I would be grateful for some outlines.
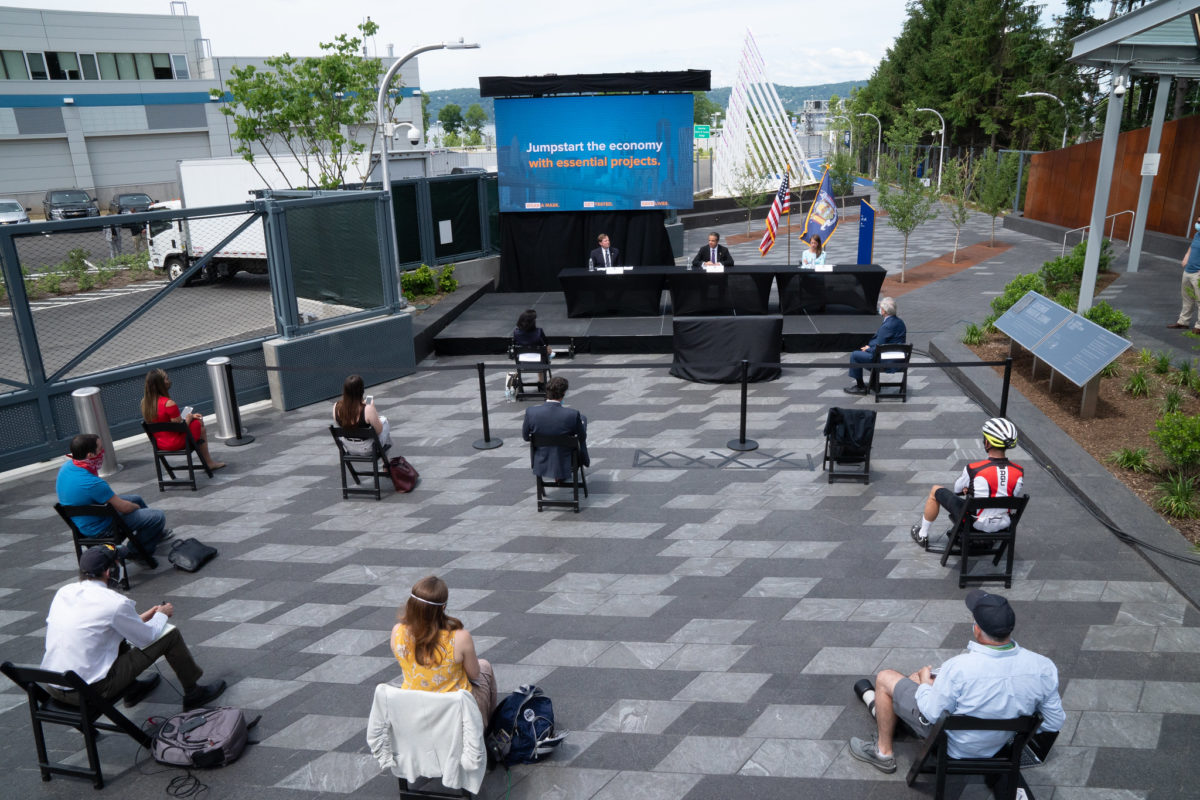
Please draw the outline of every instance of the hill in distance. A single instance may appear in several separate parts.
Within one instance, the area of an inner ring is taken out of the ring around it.
[[[785,109],[798,112],[803,108],[804,101],[811,99],[827,100],[832,96],[847,97],[853,89],[865,86],[867,82],[863,80],[807,86],[788,86],[775,84],[775,88]],[[492,98],[480,98],[478,89],[462,88],[458,89],[428,91],[431,120],[436,120],[438,112],[447,104],[457,104],[464,113],[472,103],[479,103],[487,113],[489,121],[494,119],[493,104]],[[707,92],[708,98],[723,108],[727,105],[731,87],[719,87]]]

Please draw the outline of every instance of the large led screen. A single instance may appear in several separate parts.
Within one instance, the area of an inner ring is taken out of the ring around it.
[[[689,94],[666,94],[508,99],[496,99],[495,112],[498,148],[499,198],[501,212],[678,209],[692,208],[693,97]]]

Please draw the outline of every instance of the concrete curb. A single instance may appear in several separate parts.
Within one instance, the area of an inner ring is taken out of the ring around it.
[[[1088,499],[1113,526],[1171,554],[1197,557],[1184,538],[1018,391],[1010,389],[1007,414],[1017,423],[1021,436],[1021,446],[1032,454],[1077,497]],[[1134,547],[1162,576],[1194,606],[1200,608],[1200,566],[1185,563],[1141,547]],[[1003,378],[991,369],[946,368],[946,372],[954,382],[992,414],[998,414]],[[978,361],[977,356],[947,332],[934,337],[929,344],[930,354],[936,362]]]

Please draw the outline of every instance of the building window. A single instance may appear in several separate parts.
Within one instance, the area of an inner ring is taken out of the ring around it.
[[[98,80],[99,76],[95,54],[87,53],[80,53],[79,57],[82,75],[85,80]]]
[[[49,77],[53,80],[80,80],[81,76],[76,53],[61,51],[48,51],[44,54],[46,59]]]
[[[0,79],[13,80],[29,80],[29,75],[22,52],[15,50],[2,50],[0,54]]]
[[[186,55],[174,54],[171,57],[174,67],[175,78],[182,80],[188,80],[190,76]]]
[[[137,80],[137,72],[134,60],[134,54],[130,53],[116,53],[116,58],[117,70],[119,79],[124,80]]]
[[[116,54],[100,52],[96,54],[100,73],[101,80],[118,80],[119,76],[116,61]]]
[[[174,76],[169,55],[164,53],[155,53],[151,55],[153,70],[153,77],[157,80],[171,80]]]
[[[138,80],[154,80],[155,74],[152,55],[148,53],[134,53],[134,59],[136,63],[137,76]]]
[[[33,52],[26,53],[30,75],[33,80],[47,80],[48,76],[45,62],[41,53]]]

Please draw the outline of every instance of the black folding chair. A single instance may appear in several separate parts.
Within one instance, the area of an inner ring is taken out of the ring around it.
[[[1034,800],[1034,795],[1020,773],[1023,751],[1042,720],[1040,714],[1007,719],[984,719],[961,715],[952,715],[947,711],[941,715],[922,744],[919,755],[914,761],[906,777],[907,784],[911,787],[921,774],[935,774],[935,800],[944,799],[946,779],[948,775],[983,775],[996,800],[1015,800],[1018,788],[1024,789],[1027,799]],[[956,759],[948,757],[947,731],[1005,731],[1013,734],[1012,741],[991,757]]]
[[[135,552],[137,557],[150,569],[157,569],[157,561],[149,551],[140,543],[126,524],[121,514],[108,504],[71,506],[66,506],[56,502],[55,509],[71,531],[78,563],[84,550],[94,546],[107,544],[117,548],[126,543]],[[103,534],[95,536],[84,535],[73,518],[79,516],[105,517],[109,519],[109,525]],[[121,575],[120,584],[125,590],[130,589],[125,558],[120,558],[119,563]]]
[[[876,403],[884,399],[898,399],[905,403],[907,399],[907,380],[913,344],[883,344],[875,347],[873,365],[878,363],[879,367],[870,367],[871,375],[869,385],[870,390],[874,395]],[[899,373],[899,380],[885,380],[882,374],[894,374]]]
[[[876,418],[875,410],[847,409],[834,407],[829,409],[824,433],[826,438],[823,462],[823,469],[828,472],[828,482],[832,484],[836,480],[859,480],[870,484],[870,455]]]
[[[152,737],[115,708],[111,700],[106,700],[73,671],[63,673],[46,670],[31,666],[19,666],[7,661],[0,665],[0,670],[26,692],[42,781],[50,781],[52,773],[92,779],[94,789],[103,789],[104,783],[96,742],[99,730],[126,734],[148,750],[152,744]],[[88,769],[49,761],[43,728],[46,723],[67,726],[79,730],[83,736],[88,759]],[[41,684],[50,684],[62,688],[79,702],[77,706],[55,699]],[[111,722],[99,721],[104,716]]]
[[[200,456],[189,426],[183,422],[148,423],[142,421],[142,426],[150,442],[152,447],[160,492],[165,490],[167,486],[189,486],[193,492],[197,490],[196,475],[197,469],[203,469],[210,479],[214,475]],[[182,433],[187,437],[183,450],[166,450],[160,449],[155,437],[155,433]],[[175,470],[187,471],[187,479],[176,478]],[[171,464],[167,457],[184,458],[184,462]],[[163,479],[163,469],[165,469],[170,479]]]
[[[352,495],[373,495],[377,501],[381,499],[381,478],[390,478],[388,467],[388,458],[375,430],[371,426],[347,428],[331,425],[329,429],[339,452],[339,462],[343,499],[347,499]],[[370,452],[365,454],[347,450],[344,439],[359,440],[371,443]],[[363,476],[373,479],[373,486],[361,486]],[[353,480],[356,486],[349,486],[347,479],[347,472]],[[368,465],[370,469],[363,469],[361,465]],[[357,470],[355,464],[360,465]]]
[[[519,346],[513,343],[509,349],[509,355],[516,367],[514,381],[515,399],[545,398],[545,386],[552,376],[550,368],[550,356],[544,346]],[[534,373],[533,381],[529,379],[528,373]]]
[[[968,583],[1003,582],[1006,588],[1011,588],[1015,549],[1015,541],[1018,524],[1030,499],[1028,495],[1010,497],[984,498],[968,497],[960,513],[951,518],[951,527],[944,547],[928,547],[930,552],[941,553],[940,563],[945,566],[950,555],[958,555],[960,559],[959,588],[965,588]],[[993,533],[976,529],[973,525],[977,512],[989,509],[1005,509],[1009,511],[1009,526]],[[993,568],[998,566],[1002,557],[1006,558],[1003,570],[986,573],[970,574],[972,559],[985,559],[991,557]]]
[[[586,477],[580,455],[580,447],[578,438],[572,434],[549,435],[533,433],[530,440],[530,449],[531,465],[537,449],[551,447],[569,449],[571,453],[571,481],[551,484],[557,488],[571,488],[573,493],[573,500],[547,500],[546,485],[542,476],[536,476],[538,513],[547,507],[554,508],[569,508],[578,514],[580,510],[579,492],[582,488],[585,499],[588,495]]]

